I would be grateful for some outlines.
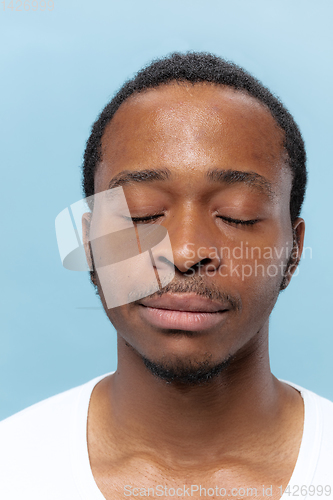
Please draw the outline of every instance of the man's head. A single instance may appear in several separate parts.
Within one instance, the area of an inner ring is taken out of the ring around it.
[[[154,373],[165,379],[192,383],[210,378],[227,366],[232,357],[245,357],[255,343],[267,335],[268,319],[280,290],[286,287],[291,277],[290,265],[299,259],[304,235],[304,222],[298,218],[304,196],[306,178],[304,145],[298,129],[292,118],[279,101],[255,79],[236,66],[213,56],[204,54],[175,55],[154,63],[125,85],[103,111],[94,126],[86,147],[83,184],[86,196],[105,191],[111,186],[122,186],[134,224],[156,223],[166,227],[171,241],[176,272],[174,280],[156,293],[145,299],[111,309],[106,308],[98,273],[91,274],[108,316],[117,330],[122,348],[129,349]],[[165,257],[161,255],[155,261],[157,272]]]

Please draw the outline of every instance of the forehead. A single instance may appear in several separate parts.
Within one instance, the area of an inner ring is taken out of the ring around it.
[[[269,110],[252,96],[230,88],[207,83],[192,84],[184,83],[171,83],[133,95],[122,104],[106,128],[102,140],[102,162],[96,173],[95,180],[96,191],[107,188],[104,182],[123,170],[151,168],[167,168],[172,170],[176,177],[184,175],[189,180],[214,168],[222,168],[256,172],[269,178],[274,183],[278,184],[284,172],[285,176],[283,145],[284,133],[277,125]]]

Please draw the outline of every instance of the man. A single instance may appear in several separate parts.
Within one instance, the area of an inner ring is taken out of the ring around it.
[[[121,89],[94,124],[84,155],[83,178],[84,195],[95,199],[121,187],[135,231],[150,228],[165,228],[172,248],[172,258],[159,250],[152,261],[156,278],[163,265],[173,272],[172,279],[163,283],[152,293],[141,293],[128,262],[122,260],[124,286],[120,276],[117,283],[127,294],[132,286],[139,294],[113,308],[109,304],[117,294],[116,286],[107,288],[114,275],[103,271],[108,268],[102,256],[107,246],[95,236],[102,217],[97,203],[83,217],[84,243],[92,280],[118,336],[118,370],[31,407],[1,423],[1,499],[117,499],[137,496],[166,498],[179,497],[286,498],[332,496],[333,432],[331,428],[333,404],[305,389],[276,379],[270,371],[268,352],[268,319],[280,292],[287,287],[302,255],[305,225],[300,216],[306,182],[305,153],[302,138],[294,120],[278,100],[253,77],[236,66],[206,53],[175,54],[151,64]]]

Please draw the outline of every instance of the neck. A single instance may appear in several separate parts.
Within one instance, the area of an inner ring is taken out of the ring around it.
[[[118,369],[100,388],[104,395],[104,420],[99,425],[103,427],[103,434],[110,437],[109,442],[113,450],[117,450],[117,454],[144,451],[160,460],[162,456],[166,463],[185,467],[206,464],[208,468],[213,464],[216,456],[220,460],[223,453],[230,455],[245,449],[252,449],[255,440],[257,446],[262,436],[263,442],[267,442],[267,436],[276,431],[277,422],[281,419],[282,406],[286,399],[286,392],[282,390],[282,386],[271,373],[268,354],[268,324],[264,330],[259,332],[232,360],[229,366],[217,376],[204,384],[196,386],[188,386],[167,383],[153,375],[145,366],[140,356],[128,346],[122,338],[118,336]]]

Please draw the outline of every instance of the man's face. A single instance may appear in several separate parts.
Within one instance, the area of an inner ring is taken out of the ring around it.
[[[106,129],[102,141],[103,160],[95,175],[95,193],[107,190],[112,179],[120,180],[130,171],[163,170],[165,179],[126,182],[121,181],[131,215],[136,224],[153,223],[165,226],[171,241],[176,277],[161,292],[144,299],[107,310],[98,276],[96,280],[107,315],[118,332],[120,342],[132,348],[143,358],[168,368],[214,367],[238,353],[245,352],[260,335],[267,335],[268,318],[276,301],[293,245],[293,233],[290,218],[290,198],[292,175],[284,160],[283,149],[283,134],[268,111],[252,97],[231,89],[210,84],[168,84],[131,97],[123,103]]]

